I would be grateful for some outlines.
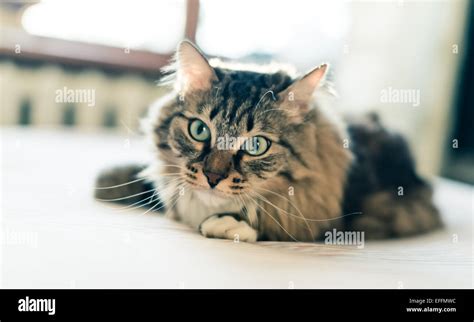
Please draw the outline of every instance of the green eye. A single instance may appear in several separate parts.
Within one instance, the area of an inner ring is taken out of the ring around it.
[[[189,126],[188,130],[192,138],[196,140],[196,141],[203,142],[209,140],[210,136],[210,131],[209,129],[204,122],[198,119],[193,119],[195,120],[191,120]]]
[[[244,147],[246,152],[250,155],[254,156],[258,156],[264,154],[269,148],[271,144],[271,141],[266,138],[262,136],[256,136],[247,140]]]

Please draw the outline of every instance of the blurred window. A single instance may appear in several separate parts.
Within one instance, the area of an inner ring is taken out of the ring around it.
[[[32,123],[32,112],[31,103],[30,99],[23,99],[20,105],[18,119],[18,124],[23,125],[28,125]]]
[[[149,1],[144,0],[126,1],[119,1],[105,0],[99,1],[81,0],[44,0],[27,8],[22,17],[22,23],[27,32],[35,35],[68,40],[86,42],[124,48],[140,49],[163,53],[172,52],[181,39],[184,32],[186,13],[186,0],[171,0]]]
[[[74,126],[76,123],[76,106],[73,104],[67,104],[69,105],[65,105],[63,112],[62,119],[62,124],[66,126]]]
[[[235,58],[245,58],[251,56],[268,60],[275,59],[294,63],[298,68],[307,69],[312,67],[323,59],[331,58],[331,62],[341,53],[348,30],[350,15],[347,3],[342,1],[328,1],[300,0],[296,1],[284,0],[228,0],[224,1],[208,0],[200,0],[200,9],[199,22],[196,38],[197,42],[205,52],[214,55]]]
[[[103,126],[110,128],[116,127],[117,125],[117,109],[115,106],[111,106],[107,108],[104,114],[103,122]]]

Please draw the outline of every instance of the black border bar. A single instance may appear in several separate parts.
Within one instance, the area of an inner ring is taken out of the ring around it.
[[[473,290],[297,290],[293,289],[285,290],[86,290],[82,289],[60,290],[4,290],[0,291],[0,321],[39,320],[50,320],[54,321],[67,320],[130,320],[134,321],[145,320],[249,320],[309,320],[313,321],[330,320],[406,320],[421,321],[426,320],[473,321]],[[32,299],[55,299],[55,315],[50,315],[46,312],[19,312],[19,300],[27,298]],[[407,312],[407,308],[446,308],[452,312]]]

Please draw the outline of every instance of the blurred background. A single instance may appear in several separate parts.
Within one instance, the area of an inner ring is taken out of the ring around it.
[[[471,129],[474,124],[474,47],[474,5],[472,1],[331,1],[249,0],[73,1],[6,1],[0,2],[0,98],[2,127],[53,128],[73,132],[89,132],[136,133],[138,121],[151,103],[165,93],[166,89],[157,87],[161,68],[168,63],[177,44],[184,36],[192,40],[208,55],[261,63],[279,61],[293,64],[302,73],[324,61],[332,65],[330,77],[340,95],[335,106],[343,112],[356,113],[377,110],[386,124],[406,134],[417,159],[420,171],[426,175],[439,175],[474,183],[474,136]]]

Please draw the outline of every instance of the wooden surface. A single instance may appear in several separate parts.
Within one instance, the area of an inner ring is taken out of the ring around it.
[[[2,41],[0,44],[0,56],[10,57],[15,59],[57,63],[74,66],[104,68],[121,71],[138,72],[155,77],[160,76],[160,69],[169,63],[174,53],[167,52],[163,53],[155,53],[142,50],[120,48],[97,44],[32,35],[19,28],[8,27],[2,29]],[[183,37],[187,38],[195,42],[199,15],[199,0],[186,0],[186,18],[183,22],[185,31]],[[18,44],[21,49],[21,54],[16,52]]]
[[[160,68],[168,64],[172,56],[170,53],[161,54],[140,50],[131,49],[127,52],[125,48],[120,48],[96,44],[65,40],[32,35],[17,29],[8,28],[2,31],[2,44],[0,44],[0,58],[3,56],[21,60],[28,60],[75,66],[102,68],[120,71],[137,72],[143,73],[155,77],[160,76]],[[15,52],[17,44],[21,44],[21,55]]]
[[[436,201],[444,215],[447,226],[446,230],[415,238],[378,242],[366,242],[364,249],[347,246],[333,246],[321,244],[267,242],[250,244],[204,238],[185,226],[151,213],[143,214],[144,210],[119,210],[120,206],[110,205],[93,201],[93,181],[96,174],[102,167],[146,158],[146,149],[139,138],[100,133],[85,134],[62,130],[35,130],[11,128],[1,128],[1,205],[2,219],[1,286],[5,288],[305,288],[472,288],[472,249],[473,187],[441,179],[436,180]]]

